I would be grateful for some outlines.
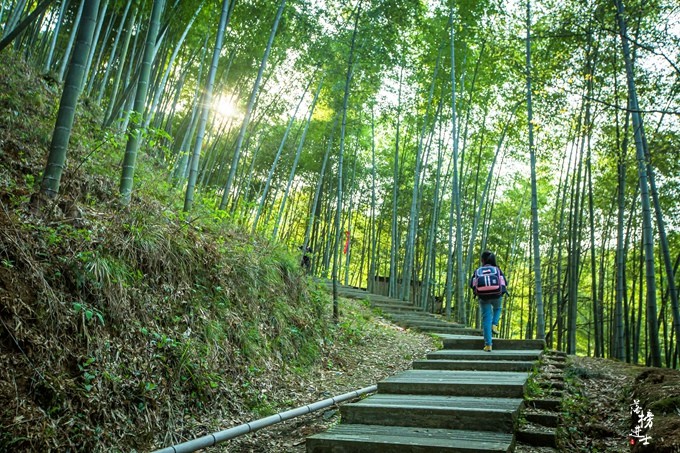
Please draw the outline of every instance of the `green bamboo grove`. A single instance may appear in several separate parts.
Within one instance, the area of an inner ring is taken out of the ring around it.
[[[47,200],[58,197],[68,168],[71,131],[83,102],[99,111],[100,131],[118,137],[121,166],[107,173],[117,184],[120,209],[135,201],[137,158],[151,158],[164,174],[175,209],[190,218],[210,212],[222,221],[238,223],[251,233],[287,244],[291,251],[310,249],[311,274],[400,298],[474,327],[478,312],[467,283],[483,249],[493,249],[510,280],[502,320],[502,335],[514,338],[545,338],[550,348],[656,366],[679,367],[680,321],[676,275],[680,261],[679,210],[680,170],[680,11],[674,1],[602,0],[576,1],[422,0],[277,0],[126,1],[110,0],[3,0],[0,4],[0,52],[14,52],[59,87],[61,94],[38,191]]]

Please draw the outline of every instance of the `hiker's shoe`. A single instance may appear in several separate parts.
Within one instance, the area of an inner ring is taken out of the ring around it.
[[[490,345],[486,345],[485,347],[484,345],[483,351],[487,352],[491,352],[492,350],[492,346]]]
[[[499,335],[500,333],[500,331],[497,325],[492,325],[492,333],[496,335]]]

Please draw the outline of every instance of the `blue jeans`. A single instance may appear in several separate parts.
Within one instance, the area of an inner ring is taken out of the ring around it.
[[[496,299],[486,300],[479,300],[480,305],[484,342],[485,346],[492,346],[492,325],[498,325],[500,318],[502,306],[502,296]]]

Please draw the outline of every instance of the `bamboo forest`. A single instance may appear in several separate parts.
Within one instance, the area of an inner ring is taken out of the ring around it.
[[[414,304],[439,318],[480,329],[480,311],[469,282],[484,250],[493,250],[508,282],[500,326],[503,339],[544,340],[548,348],[570,354],[670,369],[680,368],[680,312],[677,275],[680,260],[680,5],[676,0],[34,0],[0,0],[0,88],[0,198],[3,208],[0,277],[0,299],[10,292],[10,271],[26,277],[23,308],[0,308],[4,326],[0,344],[31,356],[43,342],[22,337],[21,329],[42,316],[64,338],[75,338],[89,352],[62,358],[89,394],[114,373],[101,359],[106,343],[93,340],[96,331],[149,340],[159,350],[192,338],[210,310],[221,313],[205,332],[243,347],[231,356],[237,362],[252,352],[233,335],[265,337],[295,353],[321,346],[303,341],[317,316],[316,295],[294,278],[332,282],[328,308],[335,324],[343,322],[338,286],[352,287]],[[228,318],[233,302],[263,293],[276,309],[289,310],[280,291],[263,289],[271,275],[250,262],[257,251],[261,263],[282,256],[276,275],[289,285],[283,293],[311,304],[303,320],[279,333],[276,316],[252,309],[253,322]],[[19,231],[6,221],[37,218],[21,235],[36,239],[36,259],[56,263],[52,271],[35,274],[17,245],[8,238]],[[242,286],[207,276],[182,287],[176,280],[198,266],[219,274],[243,264]],[[16,81],[31,74],[36,84],[10,93],[10,72]],[[213,260],[228,238],[239,244],[238,251]],[[162,319],[175,326],[174,336],[148,327]],[[160,381],[139,380],[140,396],[157,390]],[[156,288],[148,300],[135,290],[137,283]],[[217,378],[193,385],[208,395]],[[208,364],[204,359],[187,374],[188,383]],[[268,353],[285,362],[287,355],[267,345]],[[202,308],[182,306],[192,293]],[[133,322],[121,321],[138,310],[147,310]],[[159,215],[152,223],[143,214],[152,210]],[[220,231],[215,240],[205,240],[207,231]],[[274,334],[260,326],[270,321]]]
[[[311,273],[369,289],[382,278],[390,294],[441,311],[464,323],[474,323],[475,313],[467,287],[468,276],[484,248],[495,250],[509,277],[510,295],[504,323],[514,336],[544,338],[557,349],[677,367],[680,320],[675,276],[680,260],[677,232],[678,196],[680,8],[673,2],[497,2],[493,1],[403,2],[360,0],[356,2],[214,2],[4,1],[0,10],[3,33],[0,49],[19,52],[36,67],[65,84],[40,188],[48,198],[58,195],[77,101],[85,99],[102,107],[102,130],[127,136],[119,180],[120,202],[132,202],[135,162],[140,151],[156,159],[189,214],[198,203],[218,215],[283,242],[312,250]]]

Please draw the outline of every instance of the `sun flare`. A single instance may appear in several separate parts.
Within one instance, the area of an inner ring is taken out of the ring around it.
[[[231,99],[231,96],[227,96],[223,94],[216,97],[213,102],[213,111],[221,117],[226,118],[235,117],[237,114],[237,110],[234,104]]]

